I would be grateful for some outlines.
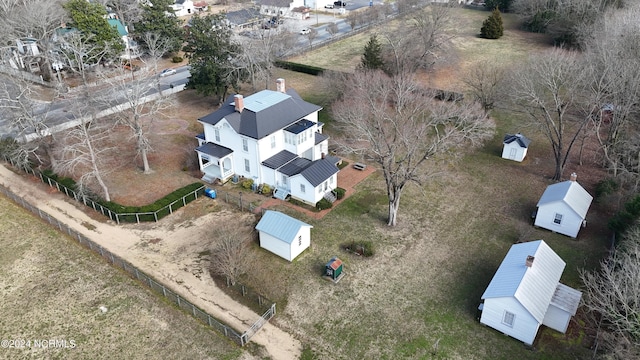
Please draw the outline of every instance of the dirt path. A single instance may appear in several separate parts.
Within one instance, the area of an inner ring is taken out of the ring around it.
[[[232,299],[216,286],[205,267],[197,259],[189,255],[207,250],[207,238],[202,231],[217,221],[221,221],[238,215],[229,211],[213,212],[196,219],[182,219],[179,212],[165,219],[160,223],[152,224],[119,226],[94,220],[67,200],[64,195],[53,192],[33,178],[18,175],[0,164],[0,183],[44,211],[126,260],[170,287],[182,296],[209,313],[237,329],[245,330],[260,317],[255,313]],[[250,340],[265,347],[270,357],[277,359],[299,359],[302,348],[301,343],[294,337],[269,323],[268,323]]]

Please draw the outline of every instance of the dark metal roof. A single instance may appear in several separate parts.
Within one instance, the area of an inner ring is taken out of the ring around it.
[[[262,164],[272,169],[277,169],[288,163],[298,157],[297,155],[290,152],[286,150],[283,150],[262,162]]]
[[[316,132],[315,135],[315,145],[316,145],[328,139],[328,136],[326,136],[320,133]]]
[[[223,106],[214,112],[199,119],[202,122],[215,125],[224,118],[228,121],[237,133],[256,139],[261,139],[298,121],[306,116],[322,109],[322,107],[309,103],[301,99],[295,90],[290,89],[284,94],[270,90],[263,90],[244,99],[245,107],[241,114],[235,111],[234,100],[234,95],[229,96]],[[251,111],[250,106],[260,103],[260,106],[255,106],[256,111]],[[267,101],[274,99],[278,101],[271,103],[265,103],[260,101]],[[255,102],[254,99],[261,99]]]
[[[197,139],[206,140],[205,137],[204,133],[199,133],[201,134],[197,134],[196,137]]]
[[[241,25],[262,20],[263,16],[260,14],[259,9],[255,8],[250,8],[229,12],[226,15],[227,20],[232,24],[237,25]]]
[[[528,146],[531,142],[531,140],[519,133],[515,134],[507,134],[505,135],[503,143],[505,144],[509,144],[513,142],[513,141],[517,141],[520,147],[527,148]]]
[[[285,128],[284,130],[294,134],[298,134],[312,127],[315,123],[311,121],[305,119],[301,119],[301,120]]]
[[[327,159],[322,159],[314,162],[299,173],[315,187],[317,186],[339,171],[336,165]]]
[[[290,176],[300,174],[302,170],[303,170],[313,162],[308,159],[302,158],[298,158],[294,160],[281,167],[278,171],[283,174]]]
[[[233,150],[213,143],[206,143],[194,149],[197,151],[220,159],[228,155],[233,153]]]

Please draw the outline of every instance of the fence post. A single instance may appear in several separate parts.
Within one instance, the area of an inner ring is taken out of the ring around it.
[[[180,305],[180,296],[177,294],[176,294],[178,306],[180,307],[181,303]]]

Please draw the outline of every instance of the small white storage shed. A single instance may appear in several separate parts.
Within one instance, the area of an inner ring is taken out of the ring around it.
[[[593,198],[576,180],[577,176],[574,172],[570,180],[558,183],[548,186],[537,204],[537,211],[534,225],[543,228],[575,238],[576,238],[581,227],[586,226],[586,216]]]
[[[544,325],[562,333],[566,332],[570,319],[575,314],[581,299],[581,292],[559,283],[560,278],[566,264],[542,239],[530,242],[517,244],[512,246],[499,267],[482,297],[483,303],[481,307],[482,311],[480,322],[529,345],[533,344],[540,325]]]
[[[519,133],[515,134],[506,134],[503,141],[503,147],[502,158],[522,162],[526,156],[528,147],[531,142],[531,140]]]
[[[259,232],[260,246],[265,249],[289,261],[293,261],[297,256],[310,246],[310,230],[312,226],[282,213],[275,211],[267,210],[255,228]]]

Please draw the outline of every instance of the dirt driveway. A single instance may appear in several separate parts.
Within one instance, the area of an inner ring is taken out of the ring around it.
[[[0,183],[35,206],[53,216],[112,252],[123,258],[170,287],[182,296],[212,315],[237,329],[243,331],[260,317],[252,311],[237,303],[217,287],[206,268],[206,263],[199,254],[208,249],[209,245],[207,231],[218,222],[230,221],[232,218],[245,226],[251,224],[250,213],[239,218],[237,213],[221,208],[212,211],[214,206],[219,207],[213,200],[206,198],[198,199],[194,205],[209,213],[197,218],[193,218],[184,212],[178,212],[164,219],[161,223],[119,226],[112,223],[99,221],[91,218],[63,195],[52,191],[32,177],[18,175],[2,165],[0,169]],[[295,337],[268,323],[251,339],[256,343],[262,345],[272,359],[298,359],[302,349],[301,343]]]

